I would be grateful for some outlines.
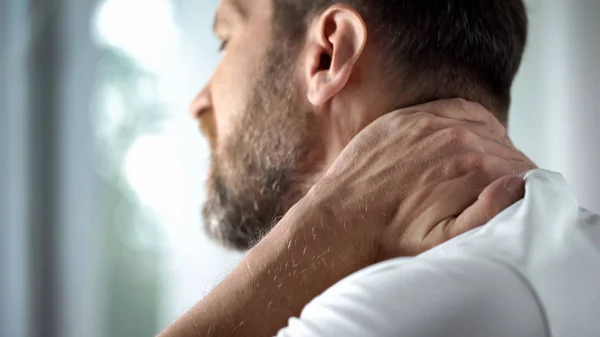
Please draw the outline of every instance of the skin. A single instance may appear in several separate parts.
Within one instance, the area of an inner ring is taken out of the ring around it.
[[[311,21],[306,38],[290,67],[289,84],[296,95],[286,103],[294,103],[295,111],[311,117],[306,125],[317,128],[306,152],[297,158],[293,184],[285,191],[282,218],[245,256],[239,265],[207,296],[159,336],[272,336],[285,325],[289,317],[299,315],[304,305],[343,277],[374,263],[395,257],[415,255],[487,222],[501,211],[523,197],[525,184],[516,175],[535,167],[508,139],[505,128],[479,104],[458,99],[435,102],[415,107],[407,106],[411,98],[385,87],[384,73],[377,68],[379,52],[368,40],[368,32],[360,15],[347,6],[336,4]],[[245,118],[254,85],[272,43],[270,0],[238,1],[238,9],[228,0],[224,0],[218,14],[217,36],[227,41],[227,50],[211,81],[193,103],[192,113],[201,120],[213,150],[213,179],[217,174],[237,203],[254,187],[235,180],[236,174],[256,172],[239,170],[231,153],[249,157],[242,149],[230,146],[241,133],[240,119],[248,130],[261,126]],[[321,66],[323,54],[331,59],[327,66]],[[234,186],[239,185],[245,193],[236,193]]]

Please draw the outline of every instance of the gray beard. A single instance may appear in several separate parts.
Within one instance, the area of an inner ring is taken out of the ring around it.
[[[203,209],[204,226],[209,236],[226,246],[241,250],[249,249],[259,242],[285,214],[289,208],[302,197],[299,187],[306,170],[308,153],[315,145],[317,128],[313,113],[300,110],[291,79],[291,58],[277,47],[267,53],[268,63],[263,64],[262,72],[255,83],[252,98],[244,115],[237,125],[238,136],[225,146],[226,157],[222,158],[213,157],[213,175],[207,185],[208,197]],[[227,160],[227,167],[235,168],[235,173],[226,173],[220,169],[223,163],[219,160]]]
[[[207,201],[204,206],[203,213],[205,228],[210,237],[227,247],[239,250],[246,250],[251,248],[261,240],[283,216],[286,211],[284,203],[287,187],[289,183],[286,178],[290,176],[285,173],[273,173],[267,174],[263,173],[261,178],[264,182],[261,187],[257,187],[257,192],[237,195],[228,189],[220,176],[214,175],[208,186],[209,191]]]

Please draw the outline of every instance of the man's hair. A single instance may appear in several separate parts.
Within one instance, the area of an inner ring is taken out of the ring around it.
[[[382,66],[390,80],[389,84],[410,91],[415,104],[437,99],[459,97],[480,102],[495,113],[502,122],[506,122],[510,98],[511,85],[520,65],[527,37],[527,17],[523,0],[316,0],[274,0],[274,31],[279,42],[284,42],[289,47],[297,46],[304,38],[309,20],[332,5],[338,3],[349,4],[362,15],[370,32],[369,36],[382,50]]]

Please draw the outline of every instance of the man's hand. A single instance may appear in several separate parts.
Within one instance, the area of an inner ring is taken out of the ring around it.
[[[504,127],[480,105],[460,99],[435,102],[392,112],[378,119],[364,130],[346,147],[322,181],[318,183],[308,197],[317,199],[330,206],[333,216],[368,237],[369,229],[379,233],[379,241],[374,244],[379,249],[378,260],[399,256],[415,255],[487,222],[501,211],[523,197],[524,182],[515,176],[536,167],[531,161],[514,147],[508,138]]]
[[[324,177],[288,213],[256,247],[249,251],[239,265],[212,292],[161,336],[170,337],[199,336],[272,336],[285,325],[289,317],[299,315],[302,308],[312,299],[342,278],[373,263],[392,257],[419,253],[465,231],[485,223],[503,209],[522,197],[524,182],[514,176],[535,167],[525,156],[515,149],[507,138],[504,128],[481,106],[461,100],[450,100],[423,105],[390,113],[374,122],[351,141]]]

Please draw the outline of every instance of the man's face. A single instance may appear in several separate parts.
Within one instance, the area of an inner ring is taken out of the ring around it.
[[[314,116],[309,105],[302,99],[301,88],[294,84],[293,59],[273,39],[271,33],[272,0],[223,0],[216,15],[215,33],[223,43],[223,57],[209,84],[196,99],[192,109],[211,145],[212,168],[207,183],[207,201],[202,212],[208,234],[226,245],[240,249],[247,249],[257,242],[303,194],[301,187],[310,171],[308,156],[314,152],[317,139]]]

